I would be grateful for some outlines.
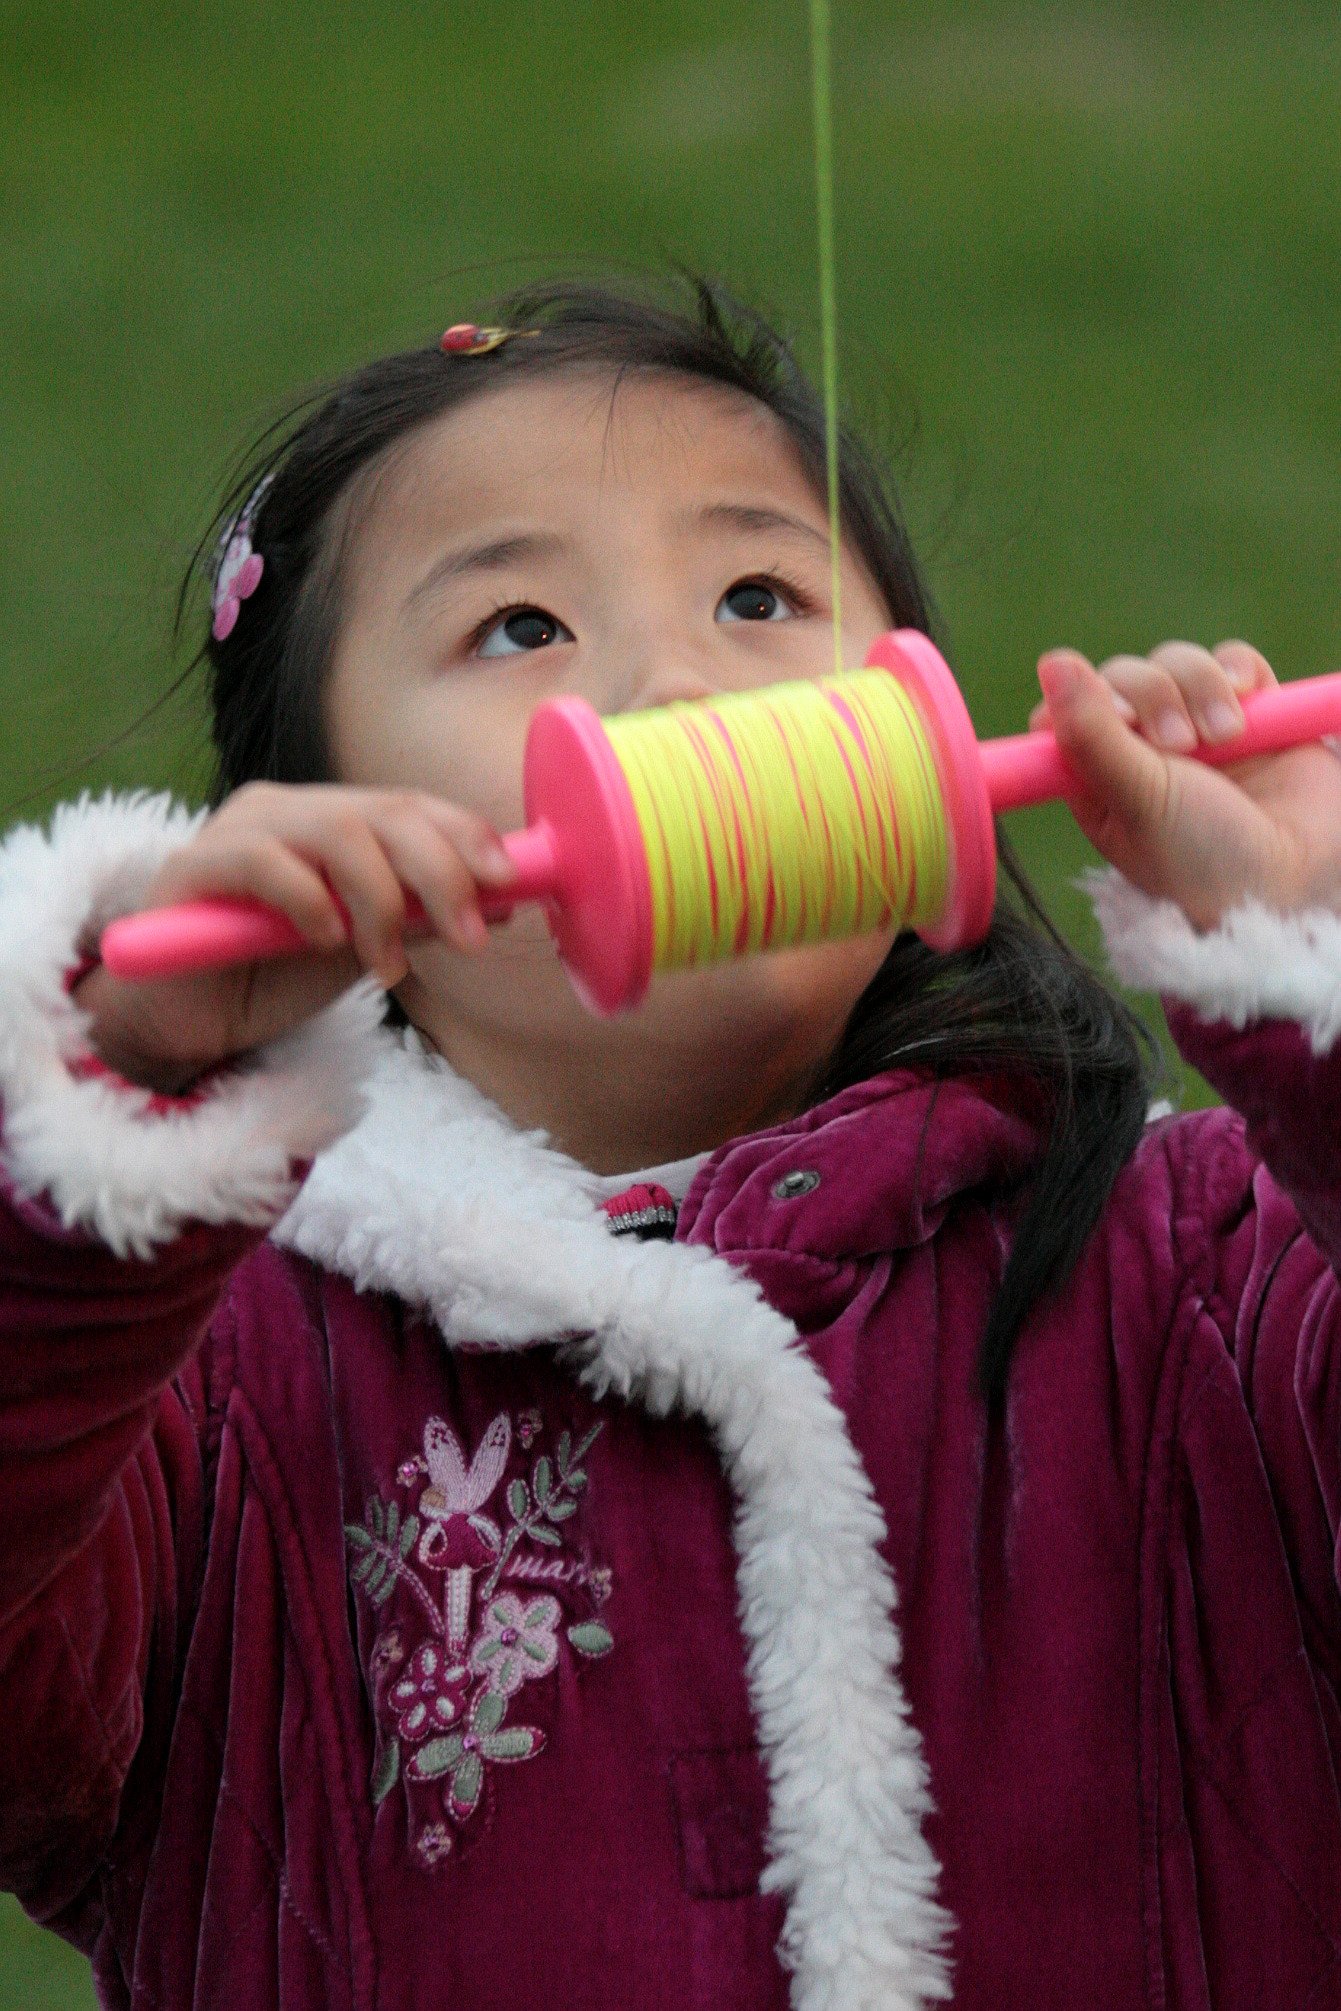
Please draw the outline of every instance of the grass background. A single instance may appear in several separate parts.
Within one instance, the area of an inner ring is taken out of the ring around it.
[[[172,679],[171,618],[177,579],[238,447],[298,387],[469,314],[493,287],[574,262],[649,265],[673,258],[717,271],[771,307],[817,352],[806,25],[802,0],[647,0],[482,0],[355,7],[342,0],[236,1],[206,10],[173,0],[0,1],[0,468],[0,824],[82,787],[150,781],[198,791],[204,771],[202,716],[189,695],[109,749]],[[1334,4],[975,4],[975,0],[837,0],[834,30],[840,338],[846,402],[895,450],[909,515],[980,730],[1022,726],[1040,649],[1062,640],[1098,655],[1174,637],[1250,636],[1286,676],[1341,666],[1341,22]],[[0,2011],[91,2003],[84,1964],[0,1901]],[[1061,810],[1015,819],[1021,848],[1067,930],[1093,951],[1093,928],[1070,882],[1088,854]]]

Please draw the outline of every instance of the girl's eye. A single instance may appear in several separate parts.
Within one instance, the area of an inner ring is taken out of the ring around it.
[[[762,579],[737,582],[723,596],[716,609],[716,619],[721,622],[767,622],[789,619],[794,611],[787,601],[773,585]]]
[[[539,650],[558,642],[573,642],[574,636],[564,625],[544,610],[532,605],[511,609],[486,629],[477,646],[477,654],[482,657],[496,657]]]

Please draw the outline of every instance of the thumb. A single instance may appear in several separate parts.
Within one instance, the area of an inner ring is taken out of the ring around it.
[[[1114,820],[1122,826],[1129,838],[1137,840],[1163,824],[1167,811],[1170,763],[1122,719],[1111,688],[1079,652],[1059,649],[1039,661],[1038,674],[1061,755],[1075,777],[1083,802],[1068,798],[1085,834],[1097,843]]]

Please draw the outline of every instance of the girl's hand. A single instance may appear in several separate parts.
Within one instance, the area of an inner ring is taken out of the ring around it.
[[[418,896],[440,940],[461,953],[477,953],[488,939],[478,902],[478,886],[505,887],[516,875],[492,828],[474,813],[424,793],[337,786],[254,783],[237,790],[159,873],[144,898],[148,908],[211,895],[253,897],[284,912],[315,952],[142,984],[118,980],[99,965],[76,987],[77,1002],[92,1015],[94,1044],[106,1062],[130,1079],[159,1090],[179,1090],[207,1068],[281,1034],[329,1004],[366,970],[389,989],[406,975],[407,889]],[[343,902],[352,923],[352,943],[333,894]]]
[[[1050,726],[1081,788],[1068,802],[1082,830],[1099,851],[1144,892],[1176,901],[1197,929],[1212,928],[1226,911],[1250,897],[1279,912],[1313,905],[1341,909],[1341,759],[1317,743],[1215,769],[1185,757],[1198,743],[1228,741],[1243,728],[1239,696],[1277,681],[1263,656],[1245,642],[1225,642],[1212,651],[1184,642],[1167,642],[1146,657],[1118,656],[1095,668],[1076,650],[1058,649],[1040,659],[1038,673],[1045,700],[1031,715],[1030,726]]]

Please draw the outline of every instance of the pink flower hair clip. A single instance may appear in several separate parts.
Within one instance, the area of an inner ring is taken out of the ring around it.
[[[252,547],[252,529],[260,506],[273,480],[273,475],[268,473],[254,489],[241,510],[226,527],[221,539],[211,598],[213,638],[219,642],[225,641],[236,625],[242,602],[255,592],[264,572],[264,557]]]

